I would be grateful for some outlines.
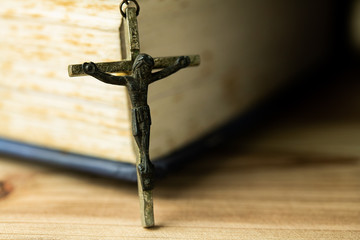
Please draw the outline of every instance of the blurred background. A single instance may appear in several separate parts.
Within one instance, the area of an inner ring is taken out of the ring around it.
[[[157,56],[192,54],[200,53],[202,60],[201,66],[184,71],[167,80],[150,87],[149,100],[153,117],[151,154],[154,159],[162,158],[200,139],[210,138],[208,148],[218,143],[217,135],[211,135],[215,131],[220,133],[219,138],[226,139],[232,134],[237,138],[242,137],[244,146],[251,143],[254,148],[271,147],[265,140],[252,142],[250,138],[272,129],[277,124],[287,128],[289,132],[276,137],[276,143],[285,147],[287,143],[316,151],[314,143],[307,134],[303,133],[304,124],[309,124],[311,131],[319,133],[324,139],[322,148],[332,151],[346,152],[349,145],[353,146],[352,151],[357,152],[359,127],[358,61],[360,49],[360,1],[318,0],[295,1],[230,0],[225,3],[216,0],[204,1],[159,1],[142,0],[139,23],[142,51]],[[128,108],[125,90],[103,84],[85,77],[72,79],[67,76],[67,65],[91,60],[95,62],[120,60],[118,27],[120,20],[117,1],[103,1],[93,4],[88,1],[59,1],[50,2],[28,1],[3,1],[0,13],[0,65],[2,69],[0,83],[0,139],[28,143],[70,153],[78,153],[102,158],[127,162],[133,161],[129,116],[120,110]],[[296,141],[291,143],[287,134],[296,134]],[[337,141],[342,145],[337,148],[327,147]]]

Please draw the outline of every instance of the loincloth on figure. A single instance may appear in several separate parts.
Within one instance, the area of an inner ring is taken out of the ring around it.
[[[132,108],[132,127],[133,135],[136,136],[140,134],[141,134],[141,132],[140,125],[144,125],[143,126],[146,130],[150,128],[151,122],[150,110],[149,106],[142,106],[140,107]]]

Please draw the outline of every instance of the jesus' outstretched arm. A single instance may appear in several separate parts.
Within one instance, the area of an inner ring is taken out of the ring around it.
[[[174,65],[168,67],[151,75],[151,79],[150,83],[152,83],[156,81],[166,77],[174,73],[183,68],[187,67],[190,63],[190,58],[187,56],[182,56],[177,59]]]
[[[82,66],[85,73],[99,80],[108,84],[121,85],[126,85],[127,81],[126,82],[126,77],[122,76],[116,76],[102,72],[101,72],[93,62],[87,62],[82,64]]]

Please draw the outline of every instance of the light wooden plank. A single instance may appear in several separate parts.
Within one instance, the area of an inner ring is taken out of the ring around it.
[[[145,230],[140,226],[136,185],[67,171],[5,158],[0,159],[0,239],[144,239],[284,239],[322,239],[326,240],[345,239],[360,239],[360,156],[341,154],[330,154],[325,151],[315,154],[284,149],[275,153],[268,149],[245,151],[238,146],[243,146],[243,141],[234,141],[203,156],[196,162],[177,173],[158,183],[154,193],[156,199],[155,212],[158,227],[151,230]],[[313,132],[312,139],[323,137]],[[271,134],[264,139],[272,137],[276,141],[276,136]],[[329,130],[339,125],[328,126]],[[278,132],[287,129],[279,127]],[[312,132],[311,126],[307,133]],[[296,134],[291,137],[296,139]]]
[[[65,239],[124,239],[128,238],[173,239],[341,239],[358,239],[360,232],[359,214],[360,210],[359,179],[360,170],[357,158],[345,162],[341,159],[331,159],[338,164],[316,161],[306,166],[299,164],[296,155],[280,156],[256,155],[242,155],[238,153],[227,154],[223,152],[207,159],[207,166],[197,164],[160,184],[154,193],[157,199],[155,209],[158,227],[150,231],[143,230],[139,222],[138,203],[135,185],[114,182],[109,180],[80,175],[50,168],[40,167],[2,159],[1,178],[7,185],[11,192],[1,198],[0,207],[1,211],[0,234],[1,239],[34,239],[38,238]],[[271,159],[279,159],[273,163]]]

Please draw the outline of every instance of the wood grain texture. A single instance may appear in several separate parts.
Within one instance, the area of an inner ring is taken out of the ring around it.
[[[306,239],[323,240],[347,239],[360,239],[360,155],[330,154],[314,154],[289,150],[275,153],[270,150],[240,150],[243,142],[232,142],[226,147],[219,148],[208,154],[176,174],[158,183],[154,192],[155,202],[155,214],[158,227],[151,230],[141,228],[136,185],[71,172],[60,169],[42,166],[1,158],[0,165],[0,239],[189,239]],[[322,137],[313,133],[312,138]],[[309,127],[308,134],[313,131]]]

